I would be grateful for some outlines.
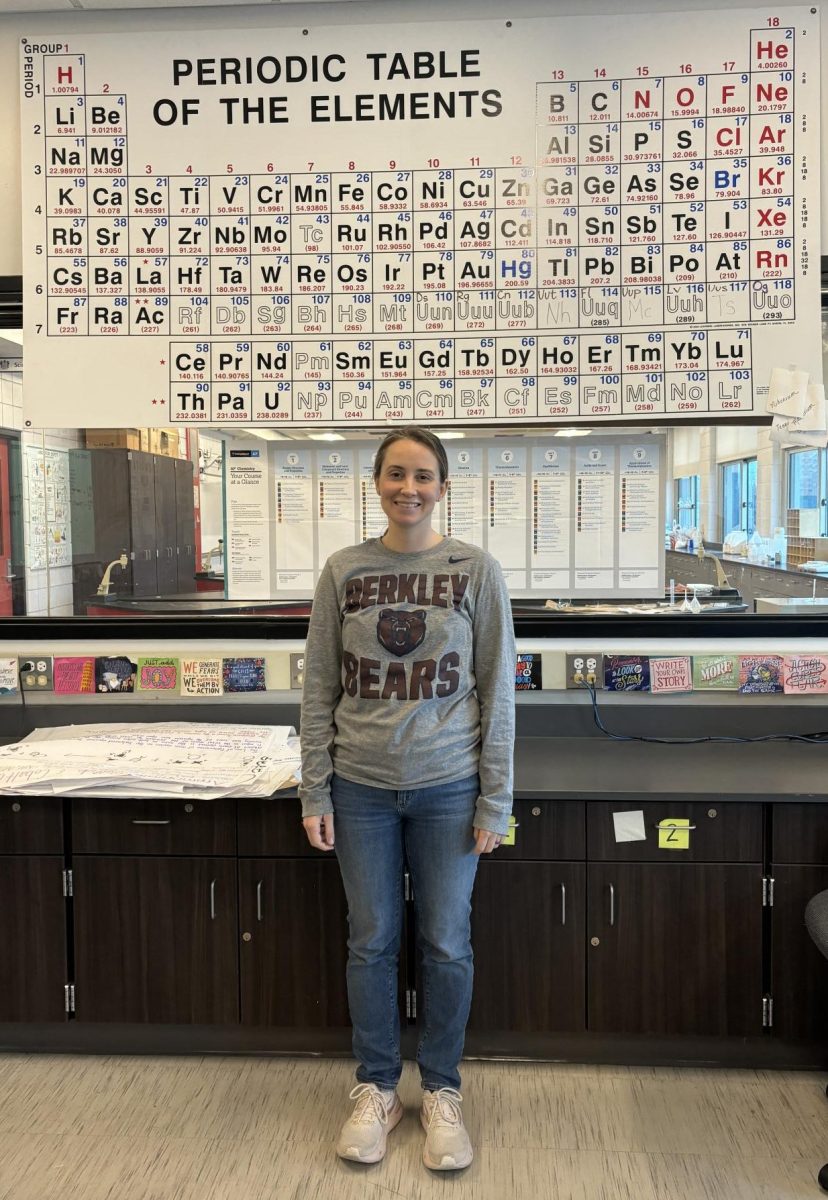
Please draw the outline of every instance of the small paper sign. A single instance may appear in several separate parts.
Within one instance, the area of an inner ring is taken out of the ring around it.
[[[95,658],[89,657],[55,657],[53,667],[54,693],[64,695],[90,694],[95,692]]]
[[[650,658],[650,689],[652,693],[674,693],[691,691],[693,685],[691,663],[691,658],[687,657],[657,658]]]
[[[649,658],[645,656],[625,656],[611,655],[604,657],[604,669],[605,689],[612,691],[645,691],[649,689],[650,675],[650,667]]]
[[[223,694],[222,663],[220,658],[212,659],[181,659],[181,694],[191,696],[219,696]]]
[[[779,693],[783,692],[783,660],[781,656],[770,654],[766,655],[740,655],[740,677],[739,692],[745,694],[756,694]]]
[[[18,693],[18,661],[16,657],[14,658],[0,658],[0,695],[13,695]]]
[[[663,818],[658,824],[659,836],[658,849],[677,851],[690,849],[690,818]]]
[[[641,841],[646,840],[646,833],[644,821],[644,813],[641,809],[636,811],[618,812],[613,813],[613,824],[616,843],[624,842]]]
[[[785,694],[818,694],[828,691],[828,657],[821,655],[790,655],[785,657],[783,666],[784,690]]]
[[[137,665],[125,656],[115,656],[113,657],[99,657],[95,659],[95,688],[97,693],[132,693],[135,689]]]
[[[223,663],[223,686],[226,693],[239,692],[266,691],[265,674],[265,658],[224,658]]]
[[[736,690],[739,685],[739,659],[735,654],[725,655],[724,654],[693,656],[693,684],[694,690]]]
[[[516,831],[518,824],[514,815],[512,814],[509,818],[509,826],[507,834],[501,839],[501,845],[509,845],[514,846],[516,843]]]
[[[542,659],[540,653],[523,653],[517,655],[515,678],[515,690],[537,690],[542,688]]]
[[[151,657],[138,659],[138,691],[177,691],[178,685],[178,658],[160,658]]]

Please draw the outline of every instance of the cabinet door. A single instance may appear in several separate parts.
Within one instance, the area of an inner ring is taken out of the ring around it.
[[[58,856],[19,856],[0,858],[0,1022],[22,1021],[44,1022],[65,1020],[65,986],[68,981],[66,955],[66,903],[63,893],[63,858]]]
[[[762,1032],[762,871],[759,865],[685,864],[590,864],[588,870],[588,1027],[595,1032],[662,1034],[746,1035]]]
[[[177,543],[178,533],[175,486],[175,460],[163,455],[153,455],[154,473],[157,562],[157,594],[163,596],[175,594],[178,590]]]
[[[133,575],[133,596],[138,597],[158,595],[157,576],[157,564],[156,507],[153,456],[147,453],[132,451],[129,455],[130,518],[133,557],[132,567]]]
[[[173,857],[76,857],[73,863],[76,972],[76,1015],[78,1020],[97,1021],[177,1023],[230,1023],[238,1021],[237,892],[235,860]]]
[[[492,860],[479,863],[472,907],[472,938],[475,967],[475,982],[469,1025],[472,1029],[525,1032],[582,1031],[585,1023],[584,949],[585,869],[584,864],[547,862],[512,862]]]
[[[240,859],[239,865],[241,956],[241,1023],[301,1027],[341,1027],[349,1025],[346,985],[347,937],[347,905],[336,860],[322,859]]]
[[[175,495],[177,526],[177,592],[182,593],[191,593],[196,590],[195,577],[195,528],[193,478],[193,464],[188,460],[173,459],[175,479]]]
[[[808,1039],[824,1041],[828,1038],[828,962],[813,943],[804,924],[805,907],[813,895],[828,888],[828,866],[794,865],[783,866],[773,865],[774,901],[772,911],[772,969],[773,1031],[775,1035],[792,1039]]]

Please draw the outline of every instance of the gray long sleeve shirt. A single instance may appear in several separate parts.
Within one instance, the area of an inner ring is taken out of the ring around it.
[[[426,787],[459,780],[478,773],[481,780],[474,825],[495,833],[506,834],[512,800],[515,646],[509,597],[499,563],[484,550],[450,537],[430,549],[411,553],[391,552],[377,538],[336,552],[326,562],[317,585],[307,639],[301,718],[302,781],[299,789],[304,817],[331,812],[330,781],[333,772],[350,781],[395,790]]]

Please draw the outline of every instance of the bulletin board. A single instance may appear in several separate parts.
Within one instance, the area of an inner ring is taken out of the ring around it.
[[[666,461],[664,438],[642,431],[642,436],[589,436],[572,445],[554,444],[543,436],[452,441],[446,445],[449,471],[447,492],[434,514],[434,526],[442,535],[485,548],[500,562],[510,594],[515,598],[664,597],[664,508]],[[325,560],[335,551],[382,535],[388,524],[373,482],[376,443],[356,441],[334,445],[263,442],[241,438],[228,445],[224,462],[227,536],[226,581],[230,599],[306,599],[312,596]]]
[[[352,428],[415,420],[433,425],[738,417],[763,415],[771,367],[792,364],[821,380],[819,313],[819,25],[812,9],[798,8],[607,16],[243,31],[83,34],[21,44],[27,425],[143,426],[183,423]]]

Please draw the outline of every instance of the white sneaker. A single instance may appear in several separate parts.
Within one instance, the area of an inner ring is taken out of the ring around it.
[[[336,1149],[337,1154],[342,1158],[367,1163],[379,1162],[385,1156],[387,1135],[399,1122],[403,1114],[403,1106],[396,1091],[385,1091],[372,1083],[356,1085],[350,1093],[350,1098],[356,1101],[353,1112],[342,1128]]]
[[[421,1113],[421,1122],[426,1132],[423,1160],[426,1166],[434,1170],[450,1170],[464,1168],[472,1162],[473,1152],[469,1136],[464,1124],[460,1104],[463,1096],[454,1088],[445,1087],[434,1091],[424,1091]]]

